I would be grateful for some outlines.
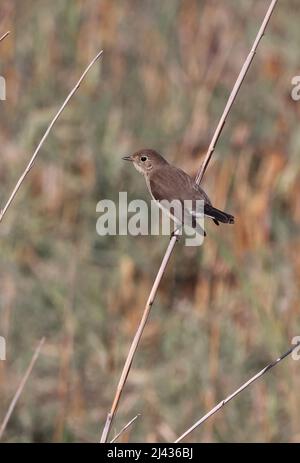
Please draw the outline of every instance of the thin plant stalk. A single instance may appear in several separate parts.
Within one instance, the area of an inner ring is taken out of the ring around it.
[[[229,113],[250,66],[255,55],[258,46],[263,36],[276,4],[278,0],[272,0],[263,21],[252,47],[245,61],[229,97],[224,111],[220,119],[217,127],[212,139],[205,157],[200,169],[199,170],[195,179],[196,183],[200,184],[202,180],[211,158],[214,151],[217,143],[226,121],[227,117]]]
[[[86,68],[78,81],[70,92],[65,100],[57,112],[54,116],[35,150],[31,158],[22,174],[16,184],[4,207],[0,212],[0,222],[1,222],[5,214],[10,206],[16,195],[19,189],[27,175],[33,166],[37,156],[41,148],[55,123],[67,105],[70,100],[78,89],[83,80],[90,69],[103,53],[102,49],[94,58]]]
[[[8,31],[0,37],[0,42],[6,38],[10,33],[10,31]]]
[[[144,310],[143,315],[133,340],[122,371],[110,412],[108,413],[105,425],[102,434],[100,442],[102,443],[106,442],[113,418],[116,412],[131,366],[132,362],[147,321],[161,280],[164,274],[165,269],[169,260],[177,238],[176,237],[172,237],[156,277],[149,296]]]
[[[38,358],[40,354],[41,349],[45,341],[45,338],[42,338],[39,343],[32,357],[29,365],[23,377],[22,378],[18,388],[10,404],[6,414],[1,425],[0,430],[0,441],[2,437],[7,425],[10,418],[21,395],[23,391],[29,377]]]
[[[259,372],[243,384],[235,391],[230,395],[220,402],[211,410],[205,415],[195,423],[176,440],[175,443],[181,442],[187,436],[193,431],[207,420],[216,413],[222,408],[230,401],[253,383],[263,376],[266,373],[274,367],[280,362],[288,356],[297,348],[300,346],[300,342],[299,342],[288,350],[288,351],[274,361],[269,364],[265,367]]]
[[[141,414],[138,414],[132,419],[122,428],[120,432],[116,434],[116,435],[110,442],[110,443],[114,443],[130,426],[135,422],[140,415]]]

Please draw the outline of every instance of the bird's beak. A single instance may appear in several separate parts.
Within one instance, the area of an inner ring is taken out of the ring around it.
[[[121,158],[124,160],[129,161],[133,161],[131,157],[132,156],[125,156]]]

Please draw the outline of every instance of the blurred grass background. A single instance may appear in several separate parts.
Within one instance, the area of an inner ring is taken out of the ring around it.
[[[105,49],[100,63],[94,67],[63,114],[43,148],[37,162],[0,227],[0,335],[7,337],[7,360],[0,363],[0,418],[3,416],[41,336],[48,338],[5,433],[5,442],[81,442],[98,440],[131,341],[169,237],[101,237],[96,235],[96,203],[103,198],[118,199],[118,191],[128,191],[129,198],[148,198],[142,177],[121,160],[121,156],[143,147],[154,147],[179,167],[195,175],[240,67],[250,47],[270,1],[264,0],[187,0],[128,0],[72,0],[1,0],[1,34],[10,29],[11,35],[0,44],[0,72],[7,82],[7,100],[0,102],[0,203],[2,207],[51,118],[96,51]],[[112,435],[137,413],[143,414],[122,439],[126,441],[171,441],[203,414],[290,345],[293,336],[300,335],[299,310],[300,249],[300,209],[299,126],[300,104],[291,99],[291,78],[299,73],[299,2],[279,2],[245,82],[232,111],[203,183],[214,204],[233,213],[237,218],[235,227],[207,225],[208,236],[202,248],[177,246],[161,286],[122,399]],[[188,437],[191,442],[300,441],[299,363],[289,358]]]

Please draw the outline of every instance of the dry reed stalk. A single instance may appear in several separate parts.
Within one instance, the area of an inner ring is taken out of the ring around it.
[[[42,146],[49,134],[52,128],[59,117],[76,91],[77,91],[81,83],[90,69],[102,54],[104,50],[101,50],[94,58],[87,67],[84,71],[80,78],[71,91],[53,118],[40,141],[32,156],[30,160],[15,186],[7,202],[4,207],[0,212],[0,223],[11,204],[14,198],[25,178],[33,166],[37,156]]]
[[[297,348],[300,346],[300,342],[297,343],[285,353],[274,361],[269,364],[265,367],[259,372],[243,384],[235,391],[230,395],[216,405],[216,406],[200,419],[179,437],[175,442],[176,443],[180,442],[195,429],[205,422],[208,419],[220,410],[224,406],[230,401],[253,383],[260,378],[267,372],[288,356]]]
[[[134,355],[136,351],[145,326],[158,288],[168,262],[177,239],[176,237],[172,237],[156,277],[149,296],[144,310],[143,315],[133,340],[125,362],[119,382],[110,413],[108,414],[101,438],[101,443],[106,442],[112,422],[114,416],[130,369]]]
[[[10,33],[10,31],[8,31],[0,37],[0,42],[6,38]]]
[[[251,64],[255,54],[260,41],[264,34],[267,26],[276,4],[278,0],[272,0],[270,5],[259,30],[252,47],[245,61],[229,97],[225,108],[220,120],[212,139],[205,157],[200,169],[199,170],[196,177],[196,183],[200,184],[202,180],[211,158],[221,133],[226,121],[228,115],[249,68]]]
[[[153,285],[148,299],[139,325],[129,350],[121,375],[113,401],[110,411],[107,416],[100,440],[101,443],[106,443],[111,425],[117,409],[132,363],[136,351],[144,329],[161,280],[164,274],[167,265],[177,240],[177,236],[173,236],[170,241]],[[263,35],[272,13],[278,0],[272,0],[263,20],[262,24],[257,34],[252,47],[244,63],[235,83],[227,102],[216,129],[201,167],[197,175],[196,180],[198,184],[201,182],[221,133],[228,115],[246,75],[255,54],[256,50]]]
[[[42,338],[39,343],[32,357],[29,365],[23,377],[22,378],[18,388],[10,404],[6,414],[1,425],[0,430],[0,441],[6,428],[8,422],[20,397],[28,379],[37,360],[39,356],[42,347],[45,341],[45,338]]]
[[[110,443],[114,443],[123,433],[124,432],[135,422],[140,415],[141,414],[138,414],[125,425],[121,430],[110,442]]]

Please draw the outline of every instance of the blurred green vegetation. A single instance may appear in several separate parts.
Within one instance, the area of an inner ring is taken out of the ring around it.
[[[7,100],[0,103],[0,205],[4,204],[48,123],[88,62],[103,47],[104,53],[100,63],[93,68],[48,138],[36,163],[0,227],[0,334],[7,339],[7,361],[0,363],[0,418],[4,414],[40,338],[46,335],[46,344],[5,432],[5,442],[98,441],[131,340],[168,241],[168,237],[101,237],[96,235],[96,203],[103,198],[117,199],[119,191],[128,191],[129,198],[148,198],[142,177],[122,162],[120,156],[144,147],[155,148],[178,166],[193,174],[197,171],[230,91],[268,5],[269,1],[173,0],[27,1],[1,0],[1,31],[11,30],[11,35],[0,44],[0,73],[7,81]],[[177,245],[157,297],[122,398],[113,433],[139,412],[142,416],[122,438],[131,441],[171,441],[208,410],[269,361],[287,349],[294,335],[300,335],[299,310],[300,250],[299,228],[300,218],[299,118],[300,104],[291,100],[291,78],[299,73],[299,1],[279,2],[226,126],[203,183],[214,204],[235,214],[236,226],[225,228],[207,224],[208,236],[203,247],[195,249]],[[237,442],[242,441],[300,441],[299,363],[289,358],[192,434],[189,441]]]

